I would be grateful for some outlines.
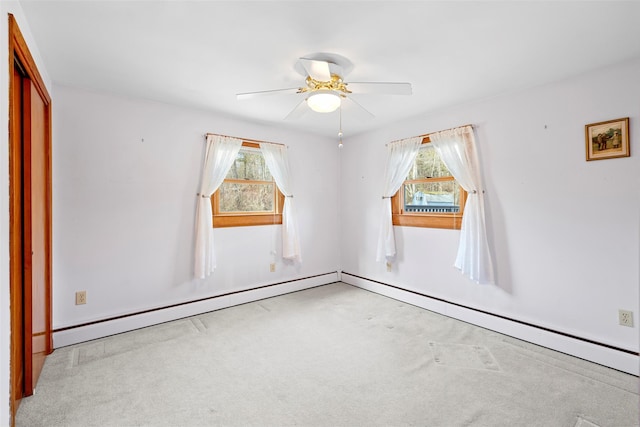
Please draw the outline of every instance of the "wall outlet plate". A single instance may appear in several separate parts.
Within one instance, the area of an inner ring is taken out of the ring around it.
[[[86,291],[79,291],[75,293],[75,304],[77,305],[81,305],[86,304]]]
[[[619,309],[619,324],[623,326],[633,327],[634,326],[633,317],[633,312],[631,311]]]
[[[271,263],[270,266],[270,272],[275,272],[276,270],[276,265],[275,263]]]

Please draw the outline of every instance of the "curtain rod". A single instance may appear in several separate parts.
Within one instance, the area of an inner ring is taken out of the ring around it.
[[[458,126],[447,129],[442,130],[429,133],[416,136],[416,137],[423,138],[428,137],[433,134],[440,132],[448,131],[452,130],[469,126],[473,128],[477,127],[476,126],[472,124],[465,124],[467,125]],[[397,140],[392,141],[391,143],[402,141],[402,140],[411,138],[413,137],[407,137],[409,138],[405,138]]]
[[[241,139],[244,142],[265,143],[273,144],[278,145],[285,145],[285,144],[266,141],[252,139],[242,138],[231,136],[221,134],[211,133],[207,133],[203,136],[206,138],[209,136],[219,136],[233,138]]]

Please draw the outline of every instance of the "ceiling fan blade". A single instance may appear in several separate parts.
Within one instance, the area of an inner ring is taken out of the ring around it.
[[[268,95],[292,94],[298,93],[299,88],[291,88],[271,90],[252,92],[244,93],[240,93],[236,95],[238,100],[243,100],[250,99],[256,97]]]
[[[308,108],[306,102],[306,98],[305,98],[297,104],[297,106],[283,119],[286,120],[295,120],[301,118],[308,110]]]
[[[371,120],[375,118],[375,115],[373,114],[360,104],[351,97],[346,97],[342,99],[347,110],[354,112],[358,118],[367,120]]]
[[[331,80],[331,73],[329,63],[325,61],[316,60],[305,58],[300,58],[299,60],[302,65],[309,76],[316,80],[326,82]]]
[[[347,89],[357,94],[379,94],[402,95],[412,95],[412,88],[410,83],[377,82],[350,82],[345,85],[347,85]]]

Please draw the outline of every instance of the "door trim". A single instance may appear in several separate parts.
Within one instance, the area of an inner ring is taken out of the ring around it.
[[[18,325],[14,318],[15,304],[22,304],[23,317],[31,314],[30,292],[23,292],[22,268],[26,260],[21,256],[22,246],[22,219],[15,216],[22,215],[22,177],[16,176],[17,173],[22,174],[23,151],[21,147],[23,136],[13,133],[13,125],[15,121],[13,103],[14,85],[23,83],[14,79],[14,67],[17,62],[26,78],[30,80],[45,105],[44,119],[45,157],[46,170],[45,175],[45,195],[45,320],[46,324],[45,339],[45,353],[49,355],[53,351],[51,294],[52,284],[52,198],[51,117],[51,98],[14,16],[8,13],[9,47],[9,106],[9,171],[10,193],[9,197],[10,213],[10,310],[11,314],[10,391],[11,423],[15,425],[15,415],[20,399],[24,396],[32,394],[35,384],[23,380],[29,389],[16,390],[13,383],[16,375],[17,364],[13,359],[15,345],[27,346],[23,344],[28,340],[31,346],[32,331]],[[21,363],[23,370],[32,363]],[[31,358],[32,354],[23,354],[23,358]],[[31,321],[23,321],[27,327]]]

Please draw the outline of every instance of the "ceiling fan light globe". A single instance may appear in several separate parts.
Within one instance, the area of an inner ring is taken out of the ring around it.
[[[307,99],[307,104],[313,111],[323,113],[327,113],[335,111],[341,104],[341,100],[339,96],[331,91],[316,91],[310,95]]]

